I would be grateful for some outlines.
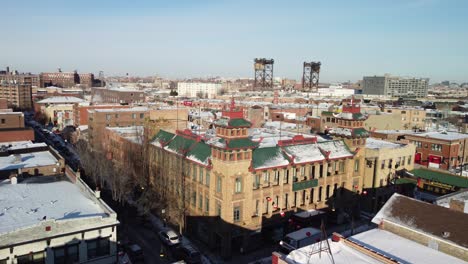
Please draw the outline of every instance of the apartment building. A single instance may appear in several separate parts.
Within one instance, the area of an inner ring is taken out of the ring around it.
[[[35,103],[36,111],[40,111],[45,114],[57,129],[61,130],[67,126],[75,126],[74,119],[74,110],[75,106],[85,101],[84,100],[76,97],[66,96],[54,96],[39,101]]]
[[[55,86],[63,88],[69,88],[74,86],[79,83],[79,76],[77,72],[62,72],[59,68],[59,72],[41,73],[40,76],[41,87]]]
[[[19,73],[16,71],[10,71],[9,66],[8,68],[7,66],[6,71],[0,71],[0,84],[15,84],[24,85],[32,87],[39,87],[40,83],[38,75],[29,73]]]
[[[31,109],[32,107],[31,84],[10,84],[6,83],[2,84],[0,82],[0,98],[3,98],[7,100],[9,106],[16,107],[24,109]]]
[[[385,107],[384,112],[388,114],[393,114],[402,117],[400,122],[403,128],[401,129],[425,129],[426,121],[426,110],[422,108],[400,107]],[[393,129],[392,127],[388,129]]]
[[[118,127],[137,126],[141,126],[145,125],[146,119],[149,115],[149,109],[146,107],[133,107],[131,108],[100,109],[88,110],[88,137],[90,145],[94,148],[101,148],[100,144],[103,140],[104,131],[106,127]]]
[[[422,98],[427,96],[428,90],[429,78],[415,78],[399,77],[387,75],[382,76],[364,76],[362,84],[363,94],[370,95],[382,95],[396,97],[411,97]]]
[[[24,122],[24,114],[21,112],[17,112],[9,111],[8,109],[4,110],[0,109],[0,142],[25,141],[30,140],[34,140],[34,130],[30,128],[26,128]]]
[[[206,98],[213,98],[217,96],[222,88],[222,84],[220,83],[215,83],[195,82],[179,82],[177,85],[177,91],[179,96]]]
[[[468,141],[468,134],[464,134],[455,132],[444,132],[435,132],[415,133],[406,135],[405,138],[416,145],[415,163],[434,168],[438,168],[446,170],[454,169],[460,166],[460,165],[468,163],[468,151],[467,147]]]
[[[81,126],[88,125],[88,115],[89,111],[87,110],[100,109],[108,109],[127,108],[131,108],[131,106],[130,105],[110,104],[102,104],[90,105],[86,103],[80,104],[82,103],[78,104],[74,104],[73,110],[74,124],[77,126]]]

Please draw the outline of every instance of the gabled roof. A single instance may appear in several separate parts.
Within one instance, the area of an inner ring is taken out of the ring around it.
[[[200,164],[208,166],[209,164],[209,160],[211,157],[211,147],[203,142],[198,142],[187,154],[187,159],[191,160]]]
[[[420,201],[397,194],[394,194],[371,221],[379,225],[384,220],[392,222],[423,233],[427,235],[438,237],[440,239],[447,240],[464,247],[468,247],[468,218],[468,214]],[[446,238],[442,237],[444,233],[449,235]]]
[[[185,138],[185,137],[177,135],[165,148],[166,150],[177,153],[182,155],[188,151],[189,151],[191,146],[194,144],[195,144],[195,140]]]
[[[161,142],[164,145],[168,143],[171,139],[173,139],[175,135],[169,132],[165,131],[161,129],[153,138],[152,140],[154,145],[155,143],[157,146],[161,146]]]
[[[214,124],[218,126],[227,127],[244,127],[248,128],[252,126],[252,123],[249,121],[243,118],[230,118],[232,119],[225,118],[221,118],[219,119],[214,121]]]
[[[252,160],[252,165],[253,169],[257,170],[270,168],[275,167],[287,166],[289,163],[287,156],[283,152],[280,147],[275,146],[275,147],[258,148],[253,151]]]
[[[411,171],[410,171],[415,177],[420,178],[427,180],[435,181],[446,184],[462,188],[468,188],[468,178],[459,176],[457,175],[446,173],[438,171],[421,168],[419,168]]]
[[[324,160],[326,158],[325,157],[320,150],[317,144],[304,144],[300,145],[295,145],[287,146],[283,148],[286,153],[292,158],[292,160],[295,164],[306,163]]]
[[[243,148],[253,148],[258,146],[260,144],[257,142],[255,142],[248,138],[241,138],[239,139],[233,139],[227,140],[227,147],[230,148],[234,149]]]
[[[327,159],[336,159],[349,157],[353,157],[354,155],[349,149],[347,145],[341,140],[332,140],[334,141],[329,141],[321,142],[317,143],[319,148],[323,151],[326,152],[330,152],[330,154]]]

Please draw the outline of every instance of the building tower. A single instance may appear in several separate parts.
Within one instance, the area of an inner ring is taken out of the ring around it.
[[[304,91],[317,91],[319,82],[319,76],[321,64],[321,62],[304,62],[303,67],[302,89]]]
[[[271,90],[273,87],[273,67],[274,61],[273,59],[257,58],[254,61],[255,80],[254,83],[254,90]]]

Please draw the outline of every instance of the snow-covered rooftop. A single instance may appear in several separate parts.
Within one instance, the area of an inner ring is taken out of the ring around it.
[[[80,103],[85,101],[81,99],[76,97],[66,96],[53,96],[55,97],[50,97],[37,102],[38,103],[44,104],[47,103],[52,103],[56,104],[61,103]]]
[[[89,110],[87,111],[104,112],[142,112],[147,111],[150,109],[147,107],[133,107],[131,108],[111,108],[107,109],[101,108],[103,109],[97,109]]]
[[[20,229],[40,224],[44,217],[47,219],[66,220],[76,218],[99,216],[106,216],[105,212],[99,205],[89,198],[84,195],[77,186],[70,182],[64,181],[41,183],[25,183],[11,184],[8,180],[0,183],[0,194],[1,208],[0,219],[1,223],[0,228],[0,234],[3,234]]]
[[[366,148],[371,149],[391,149],[400,148],[405,146],[407,145],[394,143],[388,141],[376,139],[377,138],[368,138],[366,141]]]
[[[423,133],[413,134],[416,136],[426,137],[444,140],[456,140],[468,138],[468,134],[459,133],[455,132],[427,132]]]
[[[48,151],[39,151],[41,152],[36,152],[20,154],[14,154],[4,157],[0,157],[0,170],[14,170],[20,168],[30,168],[43,166],[54,165],[59,161]]]

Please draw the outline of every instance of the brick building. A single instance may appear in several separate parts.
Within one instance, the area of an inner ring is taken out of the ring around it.
[[[0,98],[7,99],[8,105],[12,107],[16,107],[24,109],[31,109],[32,107],[31,85],[27,84],[0,84]]]
[[[77,126],[88,125],[88,120],[89,111],[87,110],[100,109],[112,109],[127,108],[131,108],[131,106],[127,105],[114,104],[84,105],[78,104],[74,104],[73,109],[74,125]]]
[[[96,109],[88,110],[88,137],[90,145],[95,148],[101,149],[100,143],[103,141],[104,131],[106,127],[118,127],[137,126],[141,126],[145,125],[146,119],[149,115],[149,109],[145,107],[134,107],[130,108],[102,109]]]
[[[41,73],[40,76],[41,87],[55,86],[65,88],[69,88],[74,86],[79,83],[79,76],[77,72],[63,72],[60,70],[57,72],[45,73]]]
[[[34,140],[34,130],[30,128],[26,128],[24,122],[24,114],[21,112],[16,112],[0,110],[0,142],[26,141],[30,140]]]
[[[127,104],[138,103],[143,103],[145,100],[145,96],[144,92],[137,89],[131,88],[101,88],[93,87],[92,90],[92,101],[102,103],[123,103]]]
[[[415,133],[406,135],[405,138],[416,145],[415,163],[430,167],[448,170],[458,167],[462,164],[468,163],[468,151],[467,147],[468,141],[468,134],[464,134],[453,132],[427,132],[425,133]]]

